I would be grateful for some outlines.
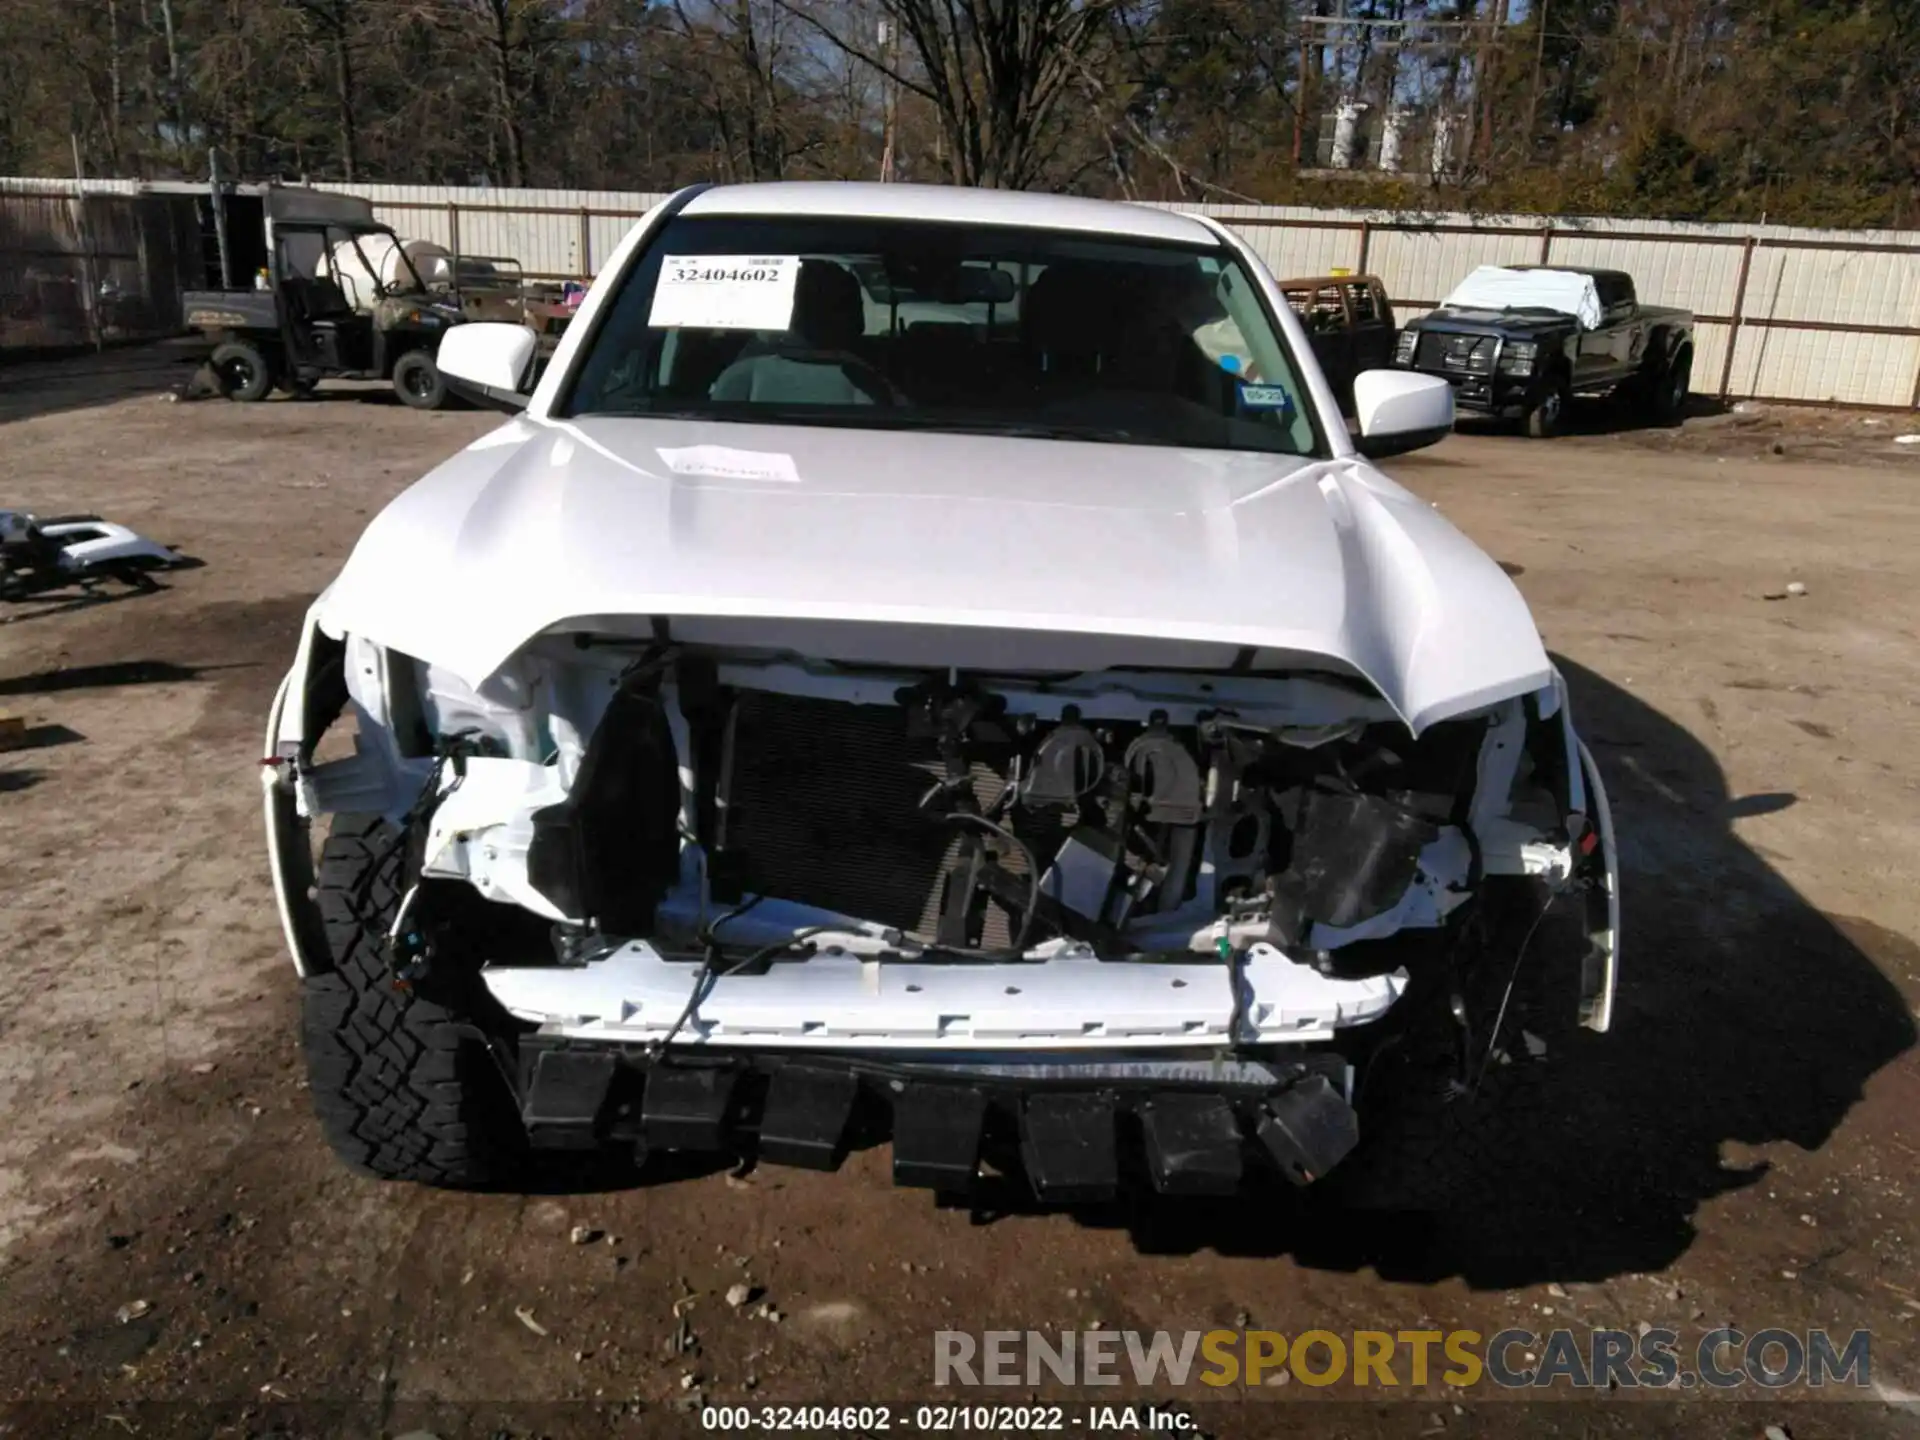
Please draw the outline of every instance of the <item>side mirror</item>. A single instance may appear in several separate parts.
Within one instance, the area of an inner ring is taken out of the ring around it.
[[[454,391],[482,406],[512,412],[523,410],[530,398],[529,387],[537,340],[531,329],[514,323],[471,322],[450,327],[442,338],[436,358],[438,369]]]
[[[1429,446],[1444,438],[1453,429],[1455,414],[1452,388],[1444,379],[1400,370],[1368,370],[1356,376],[1353,383],[1354,407],[1358,428],[1354,446],[1367,458],[1383,458]]]

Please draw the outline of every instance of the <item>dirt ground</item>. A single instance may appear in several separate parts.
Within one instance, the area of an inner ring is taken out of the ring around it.
[[[1129,1203],[1090,1213],[969,1213],[890,1186],[885,1151],[857,1154],[841,1174],[557,1175],[545,1195],[454,1195],[359,1181],[326,1154],[303,1095],[294,989],[264,874],[255,773],[264,715],[310,597],[333,575],[366,519],[411,478],[491,425],[480,413],[414,414],[375,394],[249,406],[170,403],[154,389],[183,373],[164,350],[0,373],[0,503],[42,511],[99,510],[203,560],[159,593],[101,603],[49,600],[0,608],[0,707],[26,716],[31,745],[0,760],[0,1435],[646,1435],[697,1427],[685,1401],[907,1402],[931,1397],[932,1332],[945,1328],[1551,1328],[1555,1325],[1871,1329],[1872,1390],[1522,1402],[1474,1393],[1275,1389],[1196,1408],[1211,1435],[1629,1435],[1863,1437],[1911,1433],[1920,1422],[1920,1068],[1913,1017],[1920,990],[1920,586],[1920,455],[1890,438],[1919,424],[1773,413],[1705,417],[1660,435],[1615,434],[1597,411],[1557,443],[1469,433],[1389,467],[1504,562],[1534,606],[1614,798],[1626,873],[1625,963],[1614,1030],[1564,1057],[1561,1122],[1517,1159],[1510,1194],[1486,1213],[1364,1227],[1270,1194],[1234,1204]],[[740,1280],[765,1290],[780,1324],[720,1298]],[[684,1298],[696,1352],[674,1353],[675,1302]]]

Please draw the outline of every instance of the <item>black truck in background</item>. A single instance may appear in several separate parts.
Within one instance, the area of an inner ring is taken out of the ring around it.
[[[1649,423],[1664,425],[1678,420],[1690,390],[1695,316],[1685,310],[1639,304],[1631,277],[1624,272],[1565,266],[1515,266],[1519,270],[1548,270],[1591,277],[1603,312],[1599,326],[1588,329],[1572,314],[1545,308],[1492,309],[1447,304],[1406,325],[1397,337],[1394,364],[1445,379],[1453,386],[1458,410],[1522,421],[1528,434],[1543,439],[1559,432],[1571,397],[1610,392],[1634,405]]]

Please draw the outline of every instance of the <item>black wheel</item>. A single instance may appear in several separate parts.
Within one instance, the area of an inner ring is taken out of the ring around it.
[[[1502,927],[1503,943],[1491,945],[1458,986],[1458,1011],[1445,985],[1408,993],[1402,1002],[1413,1007],[1402,1028],[1357,1067],[1356,1100],[1360,1121],[1360,1145],[1327,1177],[1330,1197],[1354,1208],[1434,1213],[1492,1203],[1523,1189],[1531,1150],[1552,1127],[1554,1106],[1549,1077],[1577,1033],[1577,967],[1567,961],[1567,941],[1548,932],[1552,920],[1533,931],[1525,915],[1516,913]]]
[[[1645,404],[1647,414],[1652,423],[1665,426],[1676,423],[1684,413],[1690,389],[1692,349],[1684,346],[1662,371],[1648,377]]]
[[[247,340],[229,340],[216,347],[209,362],[221,394],[234,401],[257,402],[265,398],[274,385],[274,372],[268,358],[260,347]]]
[[[432,356],[424,351],[416,350],[403,355],[395,365],[392,378],[394,390],[404,403],[416,409],[431,410],[443,408],[448,397],[446,384]]]
[[[1552,438],[1560,433],[1571,398],[1570,382],[1565,370],[1558,370],[1548,375],[1542,394],[1525,416],[1526,433],[1532,438],[1541,439]]]
[[[475,976],[441,964],[411,992],[395,988],[383,943],[403,893],[409,861],[393,827],[379,817],[339,816],[322,849],[316,876],[319,909],[333,970],[304,979],[302,1035],[313,1103],[328,1144],[345,1163],[368,1176],[459,1188],[495,1185],[513,1177],[525,1153],[525,1135],[512,1094],[483,1036],[497,1019],[491,999]]]

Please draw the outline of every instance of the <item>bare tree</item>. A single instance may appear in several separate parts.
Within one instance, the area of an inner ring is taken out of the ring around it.
[[[158,0],[163,26],[167,67],[167,92],[172,145],[177,150],[185,143],[187,126],[179,44],[175,26],[172,0]]]
[[[1561,210],[1899,226],[1920,215],[1920,0],[636,0],[0,0],[0,173],[69,174],[76,142],[88,168],[132,176],[203,175],[206,145],[222,145],[240,176],[562,184],[657,189],[700,178],[873,177],[891,156],[898,177],[1178,199],[1211,196],[1367,204],[1410,204],[1409,184],[1355,169],[1329,191],[1304,152],[1312,123],[1344,82],[1381,104],[1406,103],[1410,126],[1449,124],[1457,161],[1471,136],[1475,186],[1430,202],[1546,212]],[[1390,41],[1385,27],[1417,26],[1420,44]]]
[[[708,113],[724,149],[728,173],[736,178],[761,180],[785,177],[796,141],[788,116],[789,58],[781,24],[787,13],[767,0],[672,0],[671,9],[689,66],[705,93]]]
[[[110,160],[117,171],[122,163],[121,146],[121,125],[125,109],[121,57],[121,28],[117,0],[107,0],[109,95],[105,127]]]
[[[341,170],[344,179],[355,180],[359,161],[353,44],[351,0],[293,0],[296,6],[318,30],[322,41],[330,53],[334,77],[334,98]]]
[[[501,179],[513,187],[529,184],[529,133],[535,124],[539,90],[552,76],[572,7],[553,0],[386,0],[386,6],[396,11],[413,10],[439,24],[457,44],[476,59],[485,84],[485,109],[492,119],[484,142],[489,160],[497,163]]]
[[[506,149],[507,183],[516,187],[525,184],[525,145],[520,111],[519,88],[516,82],[517,47],[515,41],[514,0],[479,0],[491,25],[487,37],[498,120]]]
[[[909,54],[898,64],[876,44],[850,34],[845,20],[828,18],[818,0],[777,0],[830,43],[931,104],[939,123],[950,177],[957,184],[1026,189],[1041,178],[1055,138],[1049,135],[1061,103],[1103,41],[1107,17],[1117,0],[877,0],[879,10],[896,26]]]

